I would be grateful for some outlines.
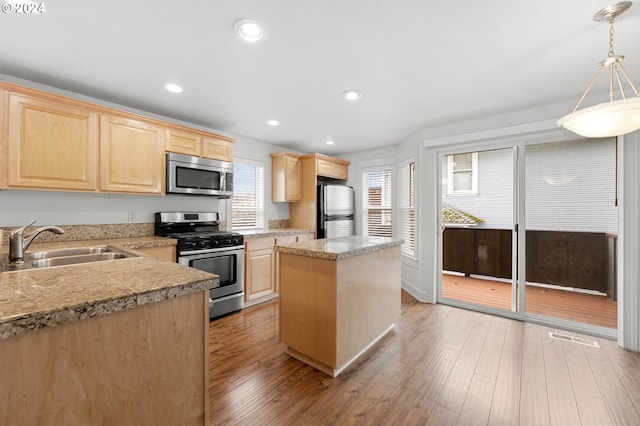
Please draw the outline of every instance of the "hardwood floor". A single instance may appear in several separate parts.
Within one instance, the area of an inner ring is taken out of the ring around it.
[[[576,321],[594,325],[617,329],[617,303],[610,298],[605,296],[527,285],[526,290],[526,308],[527,312]],[[507,310],[511,310],[511,283],[455,275],[443,274],[443,296],[449,298]]]
[[[640,425],[640,354],[623,350],[613,341],[557,331],[596,341],[602,347],[598,348],[550,338],[549,328],[443,305],[422,304],[403,291],[401,319],[394,330],[335,380],[286,355],[278,337],[278,300],[254,306],[210,323],[211,425],[468,425]]]

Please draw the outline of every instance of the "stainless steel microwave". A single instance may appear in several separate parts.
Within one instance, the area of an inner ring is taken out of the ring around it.
[[[233,163],[215,160],[180,154],[172,153],[166,154],[166,194],[174,194],[212,196],[219,198],[230,198],[233,194]]]

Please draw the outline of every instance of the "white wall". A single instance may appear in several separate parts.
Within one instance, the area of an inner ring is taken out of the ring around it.
[[[153,223],[153,213],[159,211],[218,211],[222,220],[227,220],[231,214],[231,200],[202,197],[173,195],[163,196],[41,191],[13,190],[2,190],[0,194],[0,227],[23,225],[36,218],[38,225],[145,223]],[[121,110],[231,137],[235,139],[234,156],[264,162],[267,187],[265,192],[267,219],[288,219],[288,203],[271,203],[270,198],[270,160],[269,153],[283,151],[284,148],[243,137],[142,111],[73,93],[0,74],[0,79],[6,81]]]

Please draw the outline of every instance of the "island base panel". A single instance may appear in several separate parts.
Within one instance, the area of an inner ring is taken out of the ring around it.
[[[285,349],[285,353],[294,358],[324,373],[333,377],[336,377],[346,369],[353,363],[373,347],[377,343],[395,328],[395,324],[392,324],[389,328],[373,341],[369,345],[346,362],[336,368],[330,366],[322,363],[292,348],[288,347]]]
[[[290,355],[332,376],[336,375],[350,364],[393,328],[400,316],[400,247],[392,247],[344,259],[331,260],[285,253],[280,253],[280,340],[287,345],[287,350]]]

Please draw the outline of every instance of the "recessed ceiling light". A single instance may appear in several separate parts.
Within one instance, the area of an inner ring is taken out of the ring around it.
[[[343,91],[342,95],[345,99],[351,101],[355,101],[361,99],[363,95],[361,91],[355,90],[348,90],[344,92]]]
[[[254,20],[250,19],[243,19],[236,22],[235,26],[235,30],[239,37],[248,42],[256,42],[260,40],[264,37],[264,31],[260,24]]]
[[[280,124],[278,120],[272,119],[270,120],[268,120],[267,123],[269,126],[278,126]]]
[[[327,145],[333,145],[334,143],[335,142],[331,139],[328,139],[326,142]]]
[[[163,87],[168,91],[169,91],[173,93],[181,93],[183,92],[183,88],[180,86],[176,84],[172,83],[168,83]]]

